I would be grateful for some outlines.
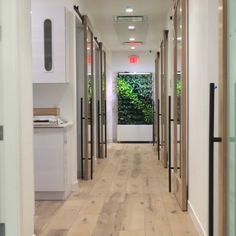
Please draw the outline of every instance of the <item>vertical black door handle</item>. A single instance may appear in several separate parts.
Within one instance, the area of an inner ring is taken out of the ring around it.
[[[97,104],[97,124],[98,122],[97,127],[98,135],[97,133],[98,139],[98,156],[100,159],[100,152],[101,154],[100,149],[100,102],[98,99]]]
[[[107,101],[106,100],[104,101],[105,105],[105,118],[104,116],[105,124],[105,157],[107,157]]]
[[[3,141],[4,139],[4,130],[3,126],[0,126],[0,141]]]
[[[81,115],[80,113],[81,121],[81,178],[84,179],[84,174],[83,163],[84,159],[83,150],[83,143],[84,145],[83,140],[83,118],[84,120],[83,113],[83,98],[81,98],[81,113],[80,111]]]
[[[221,138],[218,137],[214,137],[214,126],[215,120],[214,122],[215,104],[215,85],[214,83],[210,83],[210,87],[209,114],[209,236],[214,236],[214,143],[217,142],[221,142]]]
[[[152,139],[153,143],[153,147],[155,144],[155,112],[154,105],[154,101],[152,101],[152,118],[153,120],[152,129],[153,127],[152,132],[153,130],[152,134],[153,138],[152,136],[153,141]]]
[[[91,147],[90,155],[91,165],[91,179],[93,179],[93,152],[94,148],[93,143],[93,127],[94,129],[93,124],[93,103],[91,98],[90,103],[90,134],[91,138],[90,136],[91,145],[90,143]]]
[[[157,141],[158,155],[158,160],[160,160],[160,101],[158,98],[157,111],[157,124],[158,122],[157,127],[157,134],[158,132],[157,137]]]

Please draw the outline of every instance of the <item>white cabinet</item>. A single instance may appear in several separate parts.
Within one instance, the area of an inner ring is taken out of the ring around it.
[[[35,196],[36,200],[63,200],[67,197],[71,190],[71,186],[69,182],[69,158],[67,154],[68,138],[68,133],[67,128],[34,128],[34,157],[35,179]]]
[[[33,83],[63,83],[68,82],[68,77],[66,71],[66,60],[67,62],[66,53],[66,40],[66,11],[64,7],[50,7],[46,8],[38,8],[32,9],[32,56],[33,78]]]

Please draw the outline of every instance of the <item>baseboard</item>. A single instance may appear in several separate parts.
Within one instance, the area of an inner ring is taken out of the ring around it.
[[[125,144],[140,144],[153,143],[150,141],[119,141],[116,143]]]
[[[76,180],[72,185],[72,190],[73,192],[77,190],[78,190],[78,180]]]
[[[114,139],[109,139],[108,138],[107,143],[111,144],[109,143],[114,143],[113,140]]]
[[[204,229],[199,219],[196,214],[196,213],[193,208],[190,202],[188,200],[188,211],[191,218],[194,224],[197,229],[198,232],[200,236],[207,236],[207,234]]]

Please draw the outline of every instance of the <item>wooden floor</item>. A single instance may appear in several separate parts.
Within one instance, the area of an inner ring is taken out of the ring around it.
[[[35,230],[36,236],[141,236],[188,236],[198,235],[188,214],[181,211],[173,195],[168,193],[167,184],[167,170],[163,168],[157,160],[156,153],[150,144],[112,144],[108,146],[109,159],[98,161],[95,177],[93,181],[80,181],[78,190],[72,194],[66,202],[36,202]]]

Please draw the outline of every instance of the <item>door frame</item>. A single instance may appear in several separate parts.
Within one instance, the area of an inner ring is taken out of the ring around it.
[[[159,144],[160,146],[159,139],[160,135],[159,128],[158,126],[160,125],[158,121],[159,116],[158,112],[159,113],[158,105],[159,99],[159,87],[160,75],[159,77],[160,69],[160,52],[157,52],[156,58],[155,61],[155,117],[155,125],[156,123],[155,130],[155,140],[157,147],[158,151],[159,149]],[[159,155],[159,151],[158,154]],[[159,158],[159,156],[157,157]]]
[[[83,146],[84,154],[82,158],[84,158],[84,180],[88,180],[93,178],[93,169],[94,155],[93,151],[94,139],[93,134],[95,133],[93,132],[94,126],[93,120],[94,100],[94,57],[93,52],[94,54],[93,48],[94,38],[93,33],[90,27],[89,19],[87,15],[83,15],[84,35],[84,100],[83,104],[84,108],[84,126],[83,141],[84,139]],[[91,110],[92,114],[89,115],[89,110],[88,106],[89,102],[88,83],[88,54],[87,39],[89,35],[90,33],[91,41],[90,49],[91,51],[91,65],[92,93],[92,105],[91,103],[92,108]],[[89,139],[89,119],[90,121],[90,127],[91,131],[90,140]],[[91,145],[90,152],[89,151],[89,145]]]
[[[168,148],[167,143],[168,145],[167,136],[168,129],[167,122],[167,89],[168,69],[168,30],[164,30],[163,33],[163,40],[161,44],[161,162],[164,168],[167,168],[168,156]]]
[[[100,104],[101,100],[100,91],[100,83],[101,79],[100,78],[101,74],[100,71],[101,67],[101,63],[100,50],[99,43],[97,40],[97,38],[94,38],[94,64],[95,88],[95,96],[94,107],[95,105],[94,114],[94,121],[96,121],[96,125],[95,126],[96,130],[95,134],[96,152],[96,158],[100,158],[100,133],[101,129],[100,118]]]
[[[219,210],[218,225],[218,235],[227,235],[227,109],[227,50],[227,0],[220,0],[219,3],[219,71],[219,116],[219,135],[222,139],[222,142],[219,143],[219,170],[218,168],[219,174],[218,182],[219,194],[219,204],[218,206]]]
[[[103,46],[103,43],[99,43],[100,49],[100,62],[101,60],[100,69],[100,102],[101,100],[100,107],[101,127],[100,134],[101,132],[100,153],[100,157],[102,158],[106,158],[107,156],[107,110],[106,106],[107,102],[106,97],[106,53]]]
[[[174,84],[173,88],[174,100],[174,123],[173,142],[174,164],[174,171],[173,176],[174,180],[174,194],[182,210],[185,211],[187,210],[187,136],[187,76],[187,0],[176,0],[174,7],[174,41],[174,79],[173,77]],[[176,36],[177,28],[177,10],[178,4],[181,4],[182,12],[182,53],[181,51],[182,59],[182,70],[181,87],[182,85],[181,94],[181,168],[181,178],[179,177],[178,172],[178,166],[177,143],[177,93],[176,89],[177,85],[177,77],[176,79],[177,71],[177,34]]]

